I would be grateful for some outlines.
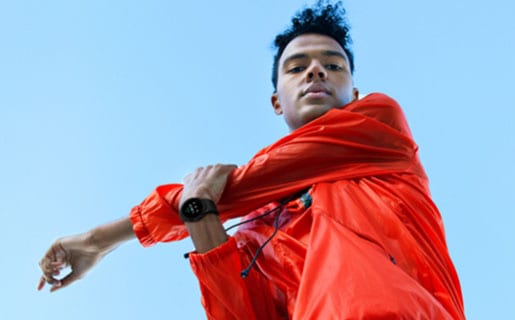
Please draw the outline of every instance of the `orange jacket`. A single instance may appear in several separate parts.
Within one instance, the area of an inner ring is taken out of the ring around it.
[[[369,317],[423,319],[463,319],[463,303],[458,279],[448,253],[440,214],[430,198],[427,179],[417,156],[417,149],[401,109],[395,101],[383,94],[372,94],[341,109],[334,109],[257,153],[247,164],[235,170],[230,176],[224,193],[218,205],[223,220],[242,216],[266,204],[310,187],[313,203],[309,210],[310,222],[304,225],[309,241],[300,243],[299,260],[290,252],[277,251],[271,246],[263,258],[271,257],[289,267],[278,275],[263,263],[258,263],[258,272],[243,281],[238,274],[212,278],[196,271],[208,260],[219,261],[224,268],[240,268],[254,254],[243,246],[264,235],[244,230],[222,246],[204,255],[192,255],[192,267],[199,277],[203,294],[203,302],[209,317],[215,319],[261,319],[264,311],[271,320],[277,307],[259,299],[256,289],[268,285],[263,276],[282,292],[290,319],[340,319]],[[188,235],[177,213],[182,184],[158,186],[140,205],[132,208],[131,217],[135,232],[143,246],[182,239]],[[222,293],[233,286],[255,293],[231,301]],[[293,241],[284,247],[290,249],[297,240],[287,234],[280,234],[274,242]],[[284,281],[284,273],[290,273],[293,281]],[[222,300],[211,301],[215,296]],[[205,293],[207,287],[214,291]]]

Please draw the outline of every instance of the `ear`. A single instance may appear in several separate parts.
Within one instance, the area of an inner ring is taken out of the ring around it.
[[[353,97],[352,101],[355,101],[359,99],[359,89],[355,87],[353,89]]]
[[[272,93],[271,99],[271,103],[275,113],[278,115],[284,114],[281,106],[279,100],[277,92],[273,94]]]

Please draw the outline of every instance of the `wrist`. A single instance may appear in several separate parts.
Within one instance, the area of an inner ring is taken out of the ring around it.
[[[105,254],[111,251],[116,247],[116,243],[110,238],[106,236],[104,230],[98,227],[91,230],[85,234],[85,240],[87,251],[97,254]]]
[[[193,222],[185,222],[186,229],[187,228],[196,250],[199,253],[204,253],[218,246],[227,241],[228,236],[218,215],[216,214],[208,213],[200,220]]]

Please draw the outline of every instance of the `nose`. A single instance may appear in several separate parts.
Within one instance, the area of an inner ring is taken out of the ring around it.
[[[324,67],[317,61],[313,61],[308,69],[307,75],[308,81],[313,81],[316,77],[320,80],[326,80],[327,76],[327,73]]]

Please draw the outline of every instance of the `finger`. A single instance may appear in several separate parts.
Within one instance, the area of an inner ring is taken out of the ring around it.
[[[225,187],[228,181],[229,175],[233,170],[237,168],[237,166],[232,164],[228,165],[229,164],[220,164],[215,166],[211,174],[211,179],[209,180],[210,186],[211,198],[216,204],[220,200],[225,189]]]
[[[51,263],[48,259],[44,259],[39,263],[39,267],[40,267],[44,277],[48,279],[48,276],[52,274],[53,273],[55,269],[51,264]]]
[[[57,240],[52,246],[52,250],[51,259],[49,262],[49,266],[53,268],[51,269],[55,269],[54,264],[54,263],[61,262],[62,259],[59,258],[59,254],[58,252],[59,250]]]
[[[45,273],[42,275],[42,279],[47,283],[51,285],[55,284],[59,280],[55,278],[54,279],[53,272],[51,273]]]
[[[44,274],[40,279],[38,285],[38,290],[42,290],[46,284],[47,283],[50,285],[55,285],[59,283],[60,281],[57,279],[53,278],[53,277],[46,274]]]
[[[233,164],[222,164],[224,165],[220,165],[220,167],[218,169],[220,174],[227,175],[228,175],[234,170],[238,167],[237,166]]]
[[[52,269],[61,269],[65,267],[66,267],[67,264],[64,262],[60,262],[61,261],[57,262],[52,262],[49,264]]]
[[[61,284],[63,284],[59,281],[56,281],[52,286],[50,290],[50,292],[53,292],[61,288]]]
[[[191,181],[193,176],[191,172],[190,174],[186,175],[183,179],[183,184],[187,184],[190,180]]]
[[[217,165],[213,165],[209,167],[220,169],[220,168],[223,169],[232,169],[237,167],[237,165],[233,164],[215,164]]]
[[[68,259],[68,255],[66,250],[63,246],[62,240],[57,240],[54,246],[54,261],[57,262],[61,263],[66,264]]]
[[[50,292],[55,292],[55,291],[66,287],[72,283],[80,279],[81,275],[76,272],[72,272],[62,279],[56,281],[50,290]]]
[[[227,170],[231,171],[237,168],[237,165],[233,164],[224,164],[223,167]]]
[[[64,269],[67,265],[67,263],[65,262],[51,262],[50,265],[53,269],[54,270],[59,270]]]
[[[47,251],[41,260],[40,259],[39,265],[41,269],[44,273],[50,273],[54,268],[53,264],[56,263],[63,263],[63,254],[61,253],[62,249],[58,241],[55,241]]]
[[[39,283],[38,288],[42,288],[43,287],[45,282],[49,283],[50,284],[54,284],[57,279],[55,279],[55,276],[60,274],[60,270],[64,268],[57,266],[46,258],[42,260],[39,264],[43,274],[41,278]]]
[[[47,274],[59,269],[63,269],[66,265],[66,261],[53,261],[48,257],[44,257],[39,263],[39,265],[43,273]]]
[[[44,287],[46,283],[46,280],[44,276],[42,276],[39,281],[37,288],[38,291],[42,290]]]

